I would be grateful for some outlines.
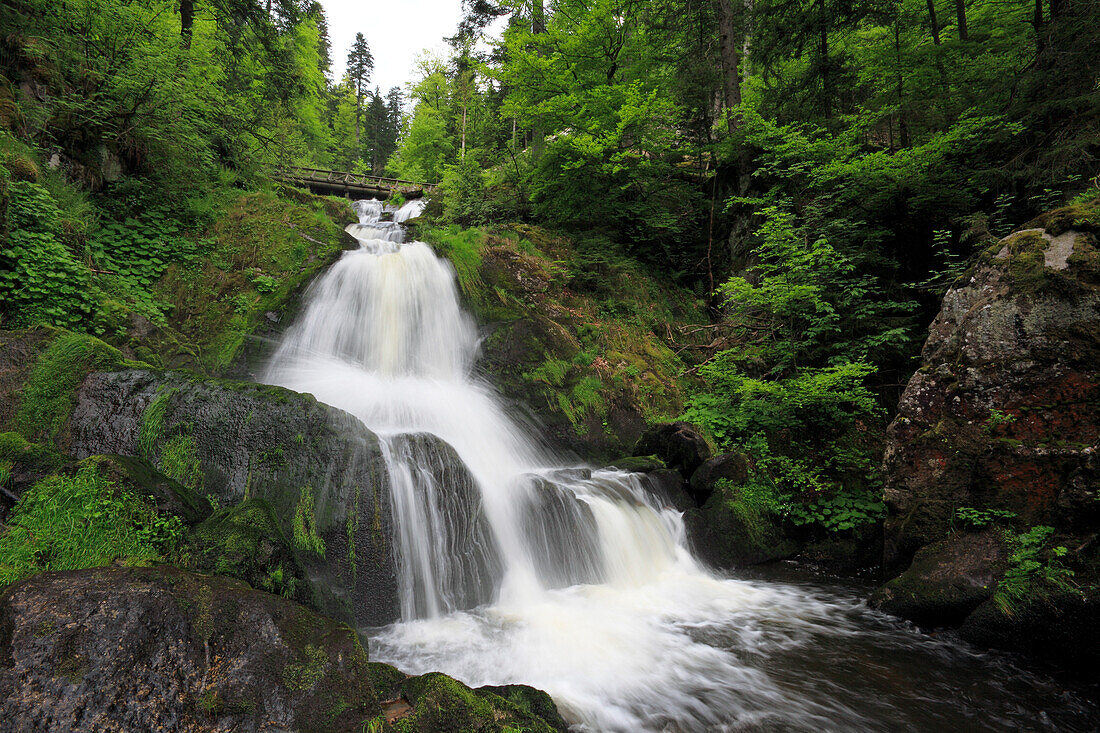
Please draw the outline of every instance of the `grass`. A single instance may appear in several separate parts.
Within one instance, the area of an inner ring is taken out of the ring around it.
[[[22,390],[14,422],[15,430],[30,440],[53,442],[72,412],[77,389],[91,371],[110,368],[124,361],[120,352],[95,338],[61,330],[42,354]]]
[[[161,517],[152,503],[123,490],[108,481],[92,466],[85,466],[73,476],[57,475],[44,479],[27,491],[13,509],[6,532],[0,535],[0,585],[6,585],[41,572],[78,569],[105,565],[121,559],[129,563],[142,563],[162,559],[173,552],[182,536],[183,528],[178,517]]]

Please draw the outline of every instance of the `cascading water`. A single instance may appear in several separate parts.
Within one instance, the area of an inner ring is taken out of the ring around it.
[[[371,656],[416,674],[440,669],[472,685],[523,682],[548,691],[578,729],[595,731],[804,730],[934,729],[952,721],[991,731],[1035,719],[1036,712],[1017,700],[1044,694],[1038,682],[1020,674],[1008,681],[970,652],[922,637],[867,610],[854,596],[797,585],[721,578],[700,566],[688,549],[681,515],[645,489],[639,476],[615,470],[563,467],[502,409],[491,388],[471,376],[478,343],[477,329],[459,304],[452,268],[422,242],[405,243],[400,222],[420,213],[420,202],[406,204],[386,223],[380,201],[356,202],[361,222],[347,227],[362,247],[345,255],[314,287],[302,319],[287,334],[268,369],[267,381],[307,393],[355,415],[380,437],[389,473],[402,620],[372,637]],[[953,692],[961,675],[970,686],[966,696]],[[953,672],[945,679],[938,672],[946,664]]]

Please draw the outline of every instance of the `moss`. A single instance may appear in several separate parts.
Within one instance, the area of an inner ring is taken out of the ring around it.
[[[283,668],[281,677],[284,685],[290,690],[308,690],[315,687],[325,675],[325,670],[330,661],[324,648],[307,644],[301,656],[297,661],[286,664]]]
[[[190,434],[181,434],[175,436],[166,442],[160,452],[156,465],[169,477],[194,490],[201,491],[203,483],[201,464],[193,438]]]
[[[14,152],[9,152],[3,162],[10,174],[11,180],[35,183],[39,181],[40,174],[38,166],[30,157]]]
[[[41,355],[22,389],[14,422],[15,430],[31,440],[53,443],[68,420],[74,405],[77,390],[89,373],[110,368],[125,363],[121,353],[98,339],[65,331],[60,331]]]
[[[300,550],[314,552],[323,556],[326,548],[324,540],[318,535],[313,493],[312,488],[307,486],[301,489],[299,501],[296,508],[293,523],[293,539],[295,547]]]
[[[1069,230],[1100,232],[1100,198],[1089,201],[1081,201],[1045,213],[1025,225],[1025,229],[1041,228],[1046,230],[1055,237]]]
[[[151,461],[155,460],[157,444],[163,435],[164,425],[164,419],[168,404],[173,395],[179,393],[178,389],[163,390],[162,387],[158,387],[158,392],[156,397],[143,412],[141,424],[139,429],[138,448],[142,456]]]
[[[305,575],[269,504],[262,499],[251,498],[233,507],[219,510],[191,531],[186,549],[191,567],[206,572],[237,578],[257,588],[309,605],[313,605],[313,597]]]

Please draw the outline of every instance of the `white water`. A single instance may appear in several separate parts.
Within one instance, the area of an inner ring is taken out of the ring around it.
[[[637,476],[618,471],[564,468],[504,412],[492,390],[471,375],[478,344],[477,329],[459,305],[452,268],[421,242],[404,243],[400,226],[379,221],[384,209],[379,202],[357,202],[361,223],[347,227],[362,247],[347,254],[314,286],[305,315],[288,334],[272,363],[266,380],[303,392],[354,414],[381,437],[390,475],[403,620],[375,634],[370,656],[412,673],[442,670],[473,686],[521,682],[548,691],[577,729],[594,731],[697,730],[882,730],[896,710],[885,701],[882,721],[871,721],[812,671],[774,668],[773,660],[812,657],[822,644],[841,646],[866,635],[867,613],[855,600],[812,592],[796,586],[721,578],[701,567],[687,548],[681,516],[648,493]],[[459,462],[406,436],[423,433],[437,436],[455,449]],[[418,204],[407,204],[394,218],[416,216]],[[906,649],[918,643],[903,634]]]

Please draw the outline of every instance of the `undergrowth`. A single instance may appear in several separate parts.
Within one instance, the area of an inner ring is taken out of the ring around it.
[[[41,572],[78,569],[105,565],[115,561],[141,564],[170,557],[178,547],[184,531],[179,517],[159,514],[154,503],[124,490],[107,480],[92,466],[85,466],[73,476],[55,475],[42,480],[26,492],[15,506],[7,523],[7,530],[0,535],[0,585],[5,585]]]

